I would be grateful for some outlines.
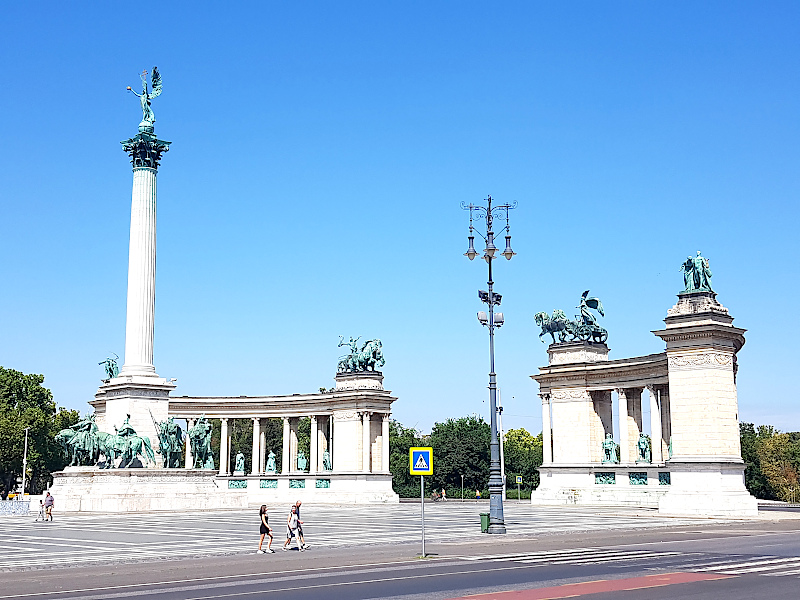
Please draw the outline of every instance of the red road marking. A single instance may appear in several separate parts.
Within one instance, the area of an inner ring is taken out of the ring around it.
[[[665,586],[676,584],[723,579],[734,577],[730,575],[678,572],[624,579],[592,581],[553,587],[480,594],[450,599],[451,600],[553,600],[606,592],[622,591]]]

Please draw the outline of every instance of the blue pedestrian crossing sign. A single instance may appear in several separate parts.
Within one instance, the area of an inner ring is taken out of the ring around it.
[[[520,475],[516,476],[516,482],[517,484],[521,484],[523,479],[522,476],[518,476]]]
[[[410,475],[433,475],[432,454],[432,447],[411,447],[409,450],[409,467]]]

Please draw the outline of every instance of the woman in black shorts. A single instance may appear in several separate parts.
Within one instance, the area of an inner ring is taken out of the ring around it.
[[[266,552],[261,548],[266,534],[269,535],[269,540],[268,547],[266,551],[270,553],[274,553],[274,550],[271,549],[271,545],[273,540],[272,529],[268,526],[267,505],[262,505],[260,509],[260,541],[257,553],[261,554]]]

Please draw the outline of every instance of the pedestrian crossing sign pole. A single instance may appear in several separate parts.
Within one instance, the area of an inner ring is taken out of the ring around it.
[[[421,519],[422,531],[421,535],[422,545],[421,557],[426,557],[425,549],[424,510],[424,475],[432,475],[433,471],[432,458],[432,447],[411,447],[409,450],[409,471],[411,476],[419,475],[421,484]]]

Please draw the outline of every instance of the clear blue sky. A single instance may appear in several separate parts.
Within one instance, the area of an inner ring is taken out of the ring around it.
[[[698,249],[710,258],[719,299],[748,332],[738,371],[741,419],[800,430],[795,388],[797,335],[800,84],[800,4],[744,2],[663,3],[308,2],[298,3],[13,3],[5,6],[0,44],[5,83],[0,124],[0,253],[0,365],[43,375],[61,405],[86,410],[104,372],[97,364],[113,351],[123,355],[131,170],[118,142],[134,134],[142,112],[126,85],[136,86],[142,68],[160,67],[165,93],[153,103],[159,136],[174,143],[159,172],[158,267],[155,362],[159,375],[178,378],[178,395],[307,393],[333,384],[339,335],[382,338],[387,359],[385,385],[398,396],[394,416],[427,431],[435,421],[474,412],[487,416],[488,338],[476,319],[478,288],[485,287],[485,263],[466,261],[467,215],[458,204],[493,197],[520,203],[511,216],[515,260],[497,265],[496,280],[507,322],[497,338],[497,370],[509,427],[541,428],[540,405],[531,376],[547,359],[532,315],[561,306],[569,315],[586,288],[603,300],[612,359],[657,352],[664,346],[654,335],[682,286],[679,264]]]

